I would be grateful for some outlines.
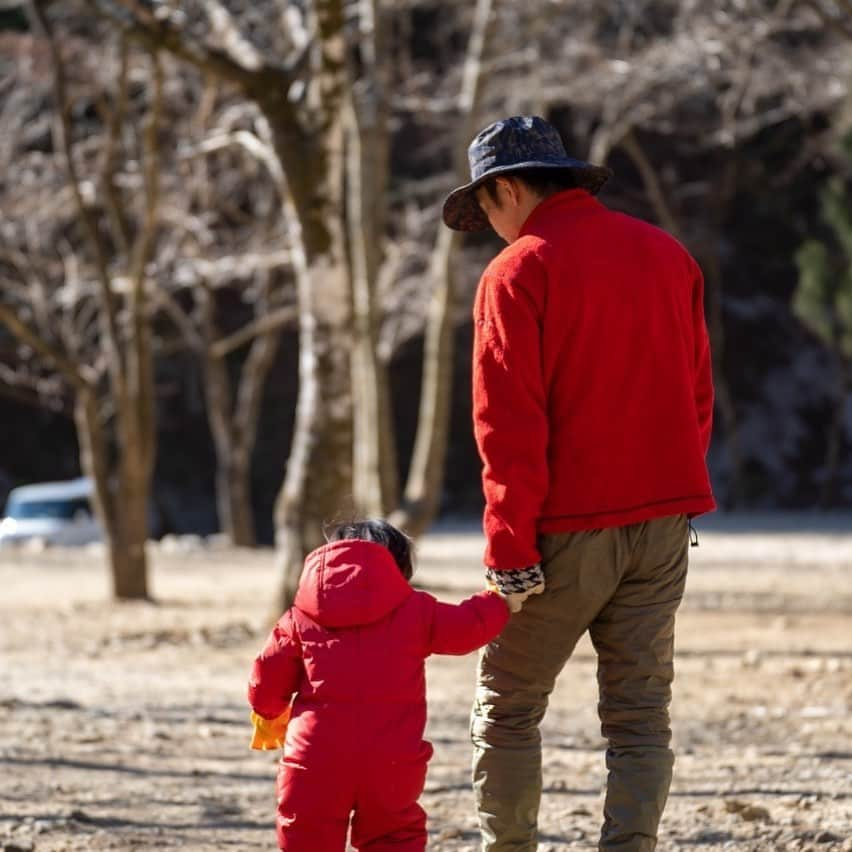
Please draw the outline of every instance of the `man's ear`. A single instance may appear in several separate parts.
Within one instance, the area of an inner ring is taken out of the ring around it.
[[[519,206],[521,199],[521,191],[520,182],[514,177],[509,176],[507,177],[497,177],[498,182],[502,182],[506,196],[512,206]]]

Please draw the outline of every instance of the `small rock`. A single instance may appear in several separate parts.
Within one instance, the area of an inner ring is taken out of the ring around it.
[[[69,815],[69,819],[81,823],[91,823],[97,821],[92,817],[81,809],[73,809]]]
[[[771,816],[768,810],[763,807],[755,805],[750,805],[740,811],[740,817],[744,820],[752,822],[753,821],[758,821],[771,822]]]
[[[762,660],[762,655],[757,649],[750,649],[742,656],[741,665],[744,668],[756,668],[760,667]]]
[[[16,840],[9,842],[5,842],[3,846],[3,852],[33,852],[34,848],[34,844],[30,841],[22,840]]]
[[[829,831],[822,831],[815,838],[816,842],[821,844],[838,842],[841,838]]]

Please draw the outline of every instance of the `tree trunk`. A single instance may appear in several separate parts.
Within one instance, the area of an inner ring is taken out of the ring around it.
[[[138,452],[138,443],[131,440],[128,444],[137,448],[135,452],[119,447],[120,461],[112,479],[108,460],[109,452],[97,409],[97,399],[93,391],[79,389],[75,406],[75,419],[83,474],[92,480],[94,488],[94,510],[102,529],[109,557],[113,596],[120,600],[147,599],[149,595],[147,580],[146,542],[148,527],[148,498],[150,491],[150,470],[143,455]]]
[[[121,535],[117,526],[116,505],[112,491],[107,448],[97,409],[97,400],[93,390],[79,389],[75,403],[75,422],[79,449],[81,470],[93,483],[94,491],[93,508],[101,528],[108,554],[112,589],[115,595],[128,571],[123,561],[126,549],[121,542]]]
[[[237,547],[254,547],[256,543],[254,521],[251,499],[251,485],[250,458],[242,453],[233,452],[228,461],[217,461],[216,490],[217,507],[222,531],[226,534],[231,544]]]
[[[276,92],[258,91],[258,102],[269,123],[276,154],[284,167],[288,189],[285,206],[296,280],[299,311],[299,385],[294,436],[283,486],[276,501],[275,518],[279,576],[278,611],[291,605],[306,553],[324,542],[323,524],[352,511],[352,408],[350,350],[351,342],[351,310],[344,227],[343,182],[344,161],[342,111],[346,69],[341,0],[317,0],[316,9],[319,57],[314,79],[317,104],[310,135],[293,125],[290,105]]]
[[[441,225],[431,262],[430,275],[434,288],[430,301],[424,342],[423,373],[417,431],[411,463],[401,506],[391,517],[391,522],[406,529],[409,534],[416,537],[426,530],[439,510],[448,438],[454,346],[453,296],[455,291],[452,268],[455,251],[460,241],[458,233]]]
[[[293,446],[285,480],[276,504],[276,537],[280,549],[281,603],[288,603],[297,582],[305,552],[322,541],[322,521],[334,517],[351,494],[352,423],[348,327],[351,316],[343,232],[341,103],[346,78],[343,0],[314,0],[310,7],[314,37],[303,59],[310,64],[308,90],[302,99],[292,97],[297,78],[294,72],[255,61],[245,63],[227,50],[211,50],[182,37],[173,27],[128,10],[92,4],[93,9],[154,50],[165,49],[208,72],[226,79],[257,104],[269,124],[274,150],[287,184],[287,196],[284,202],[295,260],[300,320],[299,390]]]
[[[378,162],[378,155],[383,149],[377,127],[366,125],[359,117],[357,105],[350,102],[347,112],[347,227],[353,313],[352,372],[353,415],[353,483],[354,501],[358,514],[366,516],[385,516],[396,502],[399,488],[396,467],[396,450],[393,432],[387,366],[378,357],[379,320],[376,305],[376,293],[381,257],[378,249],[384,238],[384,220],[377,218],[375,194],[383,192],[388,161]]]
[[[234,462],[234,451],[231,418],[232,401],[230,383],[224,358],[212,355],[208,353],[204,359],[204,385],[208,418],[216,459],[216,471],[215,480],[217,513],[219,528],[235,546],[240,546],[235,518],[240,511],[235,504],[234,485],[232,477]],[[205,345],[209,346],[215,336],[215,327],[212,323],[212,293],[205,291],[202,300],[203,326],[205,330]]]
[[[137,460],[123,461],[119,466],[119,486],[117,496],[117,528],[109,543],[110,552],[113,563],[113,596],[120,600],[149,599],[146,544],[148,535],[148,503],[150,491],[149,476]]]
[[[352,511],[352,408],[350,362],[347,336],[348,312],[344,310],[349,301],[345,296],[347,273],[342,251],[342,241],[336,241],[339,251],[336,256],[323,258],[297,273],[300,305],[299,392],[297,402],[295,430],[284,484],[277,500],[275,514],[279,572],[281,579],[277,608],[282,611],[291,605],[306,553],[322,544],[324,523],[349,516]],[[341,316],[328,316],[328,308],[339,305]]]
[[[440,507],[441,489],[444,477],[452,392],[452,370],[454,351],[454,259],[461,242],[459,234],[440,224],[430,263],[430,279],[434,288],[430,300],[424,344],[423,376],[417,431],[412,459],[400,508],[391,517],[392,522],[405,528],[410,535],[419,536],[429,527]],[[493,33],[493,0],[477,0],[472,29],[468,44],[459,103],[462,119],[454,147],[454,166],[457,184],[468,180],[467,146],[477,130],[478,108],[482,94],[482,67]]]
[[[251,462],[257,436],[263,393],[268,375],[276,356],[280,340],[280,333],[276,331],[255,338],[242,369],[232,427],[233,444],[231,454],[230,478],[232,533],[232,541],[236,546],[254,547],[256,543],[255,521],[251,496]],[[262,306],[268,305],[264,298]]]
[[[397,460],[387,364],[378,357],[378,343],[381,321],[377,293],[384,250],[389,162],[389,142],[387,126],[388,54],[386,43],[387,21],[375,0],[358,0],[360,78],[348,87],[346,102],[347,157],[346,162],[346,202],[347,238],[353,307],[352,381],[354,418],[353,447],[353,487],[356,510],[362,516],[385,516],[398,501]],[[350,77],[354,77],[354,63],[350,63]]]
[[[111,554],[116,561],[113,566],[114,596],[119,599],[149,599],[146,548],[149,526],[149,504],[156,447],[155,395],[151,321],[149,312],[145,270],[154,253],[158,229],[159,179],[158,137],[162,106],[163,74],[158,54],[151,54],[153,89],[150,108],[143,127],[143,172],[145,192],[145,214],[130,253],[129,270],[132,285],[127,307],[129,316],[129,335],[122,345],[125,369],[121,377],[111,377],[111,395],[116,407],[115,424],[117,439],[117,481],[115,512],[117,536],[110,541]]]

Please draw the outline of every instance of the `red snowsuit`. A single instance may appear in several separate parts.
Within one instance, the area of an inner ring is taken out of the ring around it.
[[[466,654],[486,644],[500,632],[508,619],[508,606],[494,593],[482,592],[457,605],[441,603],[429,594],[411,588],[387,549],[370,541],[346,540],[325,545],[308,556],[293,607],[280,618],[253,667],[248,700],[256,713],[269,720],[282,714],[296,692],[278,777],[278,838],[280,849],[292,852],[344,852],[351,813],[353,817],[351,842],[358,850],[420,852],[426,848],[426,814],[418,804],[433,746],[422,738],[426,721],[425,658],[432,653]]]

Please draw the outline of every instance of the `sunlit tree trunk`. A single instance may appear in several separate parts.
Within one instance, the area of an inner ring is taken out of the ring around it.
[[[323,524],[352,511],[352,408],[350,351],[351,337],[351,304],[344,229],[343,169],[344,161],[342,109],[345,79],[342,5],[339,0],[316,3],[316,27],[321,45],[313,80],[319,95],[310,138],[299,132],[279,106],[280,100],[271,93],[259,100],[271,128],[273,145],[284,167],[289,191],[287,216],[296,282],[299,312],[299,383],[294,434],[284,483],[276,502],[275,519],[280,584],[278,606],[285,609],[293,600],[305,554],[323,542]],[[308,149],[311,156],[293,161],[299,150]]]
[[[348,87],[346,110],[346,219],[353,315],[352,368],[353,418],[353,486],[356,511],[364,516],[383,516],[394,506],[398,496],[397,463],[387,365],[378,355],[380,316],[377,295],[385,234],[385,195],[389,165],[388,157],[387,104],[387,68],[381,33],[382,23],[374,0],[361,0],[361,36],[362,78]]]
[[[65,65],[46,10],[48,4],[36,0],[29,6],[35,29],[46,39],[52,62],[54,93],[59,120],[56,125],[57,145],[63,154],[72,195],[87,241],[99,286],[99,344],[106,366],[106,397],[114,410],[111,434],[105,432],[98,409],[100,384],[97,379],[74,384],[78,395],[76,413],[83,468],[94,476],[97,494],[96,503],[107,539],[114,597],[121,599],[148,598],[146,544],[148,533],[148,506],[156,447],[154,372],[146,268],[153,254],[157,234],[159,207],[159,133],[163,95],[163,71],[157,52],[152,50],[150,102],[142,133],[143,216],[134,235],[129,234],[112,180],[123,129],[127,84],[127,45],[122,39],[122,57],[116,104],[111,115],[101,183],[105,188],[105,202],[114,215],[106,217],[113,227],[114,250],[105,241],[98,213],[84,200],[73,148],[72,102],[67,91]],[[122,299],[116,292],[111,267],[124,263],[130,290]]]
[[[429,275],[433,287],[428,309],[424,343],[423,374],[417,430],[411,463],[400,508],[392,514],[392,520],[413,535],[421,535],[432,521],[439,509],[445,469],[452,389],[452,369],[454,353],[454,305],[455,293],[454,270],[460,235],[440,224],[431,257]],[[470,179],[466,148],[478,129],[478,111],[483,85],[483,59],[488,50],[493,27],[494,0],[477,0],[473,26],[469,39],[459,102],[461,117],[453,146],[455,180],[460,184]]]

